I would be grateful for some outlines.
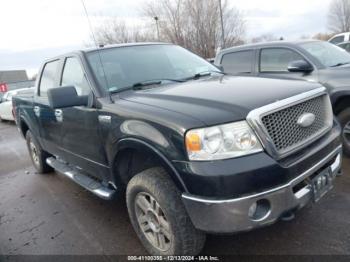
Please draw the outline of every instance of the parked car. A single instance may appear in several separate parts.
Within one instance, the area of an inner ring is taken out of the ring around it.
[[[344,152],[349,156],[350,152],[350,54],[344,50],[330,43],[321,41],[304,41],[290,42],[281,41],[277,42],[263,43],[230,48],[221,51],[217,56],[215,60],[215,65],[222,66],[225,72],[230,74],[270,78],[291,79],[303,79],[309,81],[318,82],[326,87],[330,95],[333,107],[333,110],[341,124],[343,131],[342,135],[344,148]]]
[[[350,53],[350,42],[344,42],[339,44],[336,46],[340,46],[339,47],[344,49],[345,50]]]
[[[339,44],[343,42],[350,41],[350,32],[345,32],[347,33],[341,33],[334,36],[327,41],[335,45]]]
[[[6,92],[2,98],[2,100],[1,98],[2,103],[0,103],[0,121],[6,120],[9,121],[14,121],[12,101],[13,96],[23,92],[28,91],[32,93],[34,92],[34,89],[26,88],[22,88],[24,89],[19,89],[11,91]]]
[[[158,43],[119,45],[70,53],[46,61],[40,71],[34,98],[15,96],[14,103],[17,124],[26,140],[33,164],[39,173],[46,173],[55,169],[99,197],[109,200],[118,194],[125,194],[130,220],[139,238],[151,255],[169,255],[198,254],[204,245],[206,233],[232,233],[250,230],[271,224],[282,218],[292,218],[296,211],[312,201],[316,202],[333,187],[333,182],[341,167],[341,144],[339,123],[334,121],[330,100],[325,88],[317,83],[256,78],[226,76],[213,65],[201,58],[178,46]]]
[[[11,79],[10,77],[14,77],[12,79],[18,77],[15,70],[14,72],[7,71],[11,74],[3,74],[5,73],[0,71],[0,104],[3,96],[6,92],[16,90],[18,89],[29,88],[35,85],[35,81],[32,80],[15,82],[1,82],[2,79]],[[20,77],[21,75],[21,70],[19,75]],[[8,76],[5,78],[4,75]]]

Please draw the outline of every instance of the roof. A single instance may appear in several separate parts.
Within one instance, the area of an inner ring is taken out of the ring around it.
[[[221,50],[220,53],[232,50],[243,49],[247,49],[261,47],[270,47],[268,46],[278,47],[294,46],[300,44],[311,42],[321,42],[318,40],[299,40],[297,41],[277,41],[258,43],[250,44],[238,46],[236,46],[224,49]]]
[[[57,56],[49,58],[50,59],[45,60],[45,63],[65,57],[76,54],[90,53],[91,52],[104,50],[114,48],[130,47],[135,46],[155,45],[171,45],[171,43],[159,42],[138,42],[136,43],[127,43],[119,44],[107,45],[100,47],[94,47],[77,50],[72,51],[67,53],[63,53]]]
[[[24,81],[28,81],[28,77],[26,71],[24,70],[11,70],[9,71],[0,71],[0,83],[12,83]]]
[[[119,44],[107,45],[100,47],[94,47],[81,50],[79,51],[86,52],[92,52],[94,51],[107,49],[114,48],[126,47],[135,46],[153,45],[168,45],[171,43],[159,42],[138,42],[136,43],[125,43]]]

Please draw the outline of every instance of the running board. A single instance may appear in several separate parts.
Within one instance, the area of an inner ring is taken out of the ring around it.
[[[56,170],[72,180],[87,190],[91,192],[99,197],[103,199],[108,200],[112,199],[116,192],[116,190],[107,187],[98,181],[84,174],[78,170],[53,157],[51,157],[46,159],[46,163],[50,166]]]

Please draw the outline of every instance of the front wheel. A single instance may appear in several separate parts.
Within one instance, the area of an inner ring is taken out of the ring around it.
[[[54,170],[46,163],[46,160],[50,155],[42,149],[40,145],[31,132],[32,131],[27,131],[26,135],[26,139],[27,145],[32,162],[34,166],[38,173],[43,174],[50,172]]]
[[[186,211],[181,199],[181,194],[163,168],[152,168],[140,173],[131,179],[127,187],[127,206],[131,222],[139,238],[147,250],[152,255],[197,255],[202,249],[204,245],[206,236],[203,232],[195,229]]]
[[[350,157],[350,108],[348,108],[339,113],[337,117],[341,125],[342,129],[342,133],[343,149],[344,154],[348,157]]]

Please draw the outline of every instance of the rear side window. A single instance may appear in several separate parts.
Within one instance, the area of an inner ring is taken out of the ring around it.
[[[252,73],[252,65],[254,57],[254,52],[253,50],[250,50],[246,51],[241,51],[225,54],[222,59],[221,64],[224,69],[225,72],[230,74],[247,73]]]
[[[288,66],[291,62],[299,60],[305,60],[301,55],[294,51],[289,49],[283,48],[271,48],[267,49],[263,49],[261,52],[260,61],[260,72],[288,72]]]
[[[90,88],[85,76],[85,74],[81,65],[78,59],[74,57],[69,57],[68,59],[67,57],[65,64],[62,77],[61,86],[74,86],[76,90],[78,95],[88,95],[90,92]]]
[[[40,96],[47,96],[47,90],[51,88],[56,88],[56,78],[58,70],[59,62],[59,60],[55,60],[57,61],[48,62],[44,67],[40,82],[39,88],[39,92]]]
[[[334,44],[338,44],[344,42],[345,40],[345,36],[340,36],[336,37],[331,40],[330,39],[330,43]]]

